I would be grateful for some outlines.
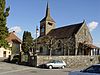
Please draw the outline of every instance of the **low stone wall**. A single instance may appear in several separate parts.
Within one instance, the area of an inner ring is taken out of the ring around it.
[[[44,63],[45,63],[50,60],[52,59],[56,59],[63,60],[66,62],[67,66],[68,67],[73,68],[77,68],[89,66],[93,64],[99,63],[98,62],[98,56],[50,56],[52,57],[48,56],[37,56],[37,63],[38,65]]]

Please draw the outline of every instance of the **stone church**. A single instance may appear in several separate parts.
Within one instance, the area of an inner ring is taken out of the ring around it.
[[[46,9],[46,13],[45,17],[40,21],[40,35],[37,40],[37,46],[39,51],[38,54],[41,55],[95,55],[100,54],[99,48],[97,47],[92,44],[93,43],[93,39],[92,38],[91,33],[90,33],[85,21],[84,21],[80,23],[64,26],[65,27],[56,28],[56,23],[53,19],[50,14],[50,9],[48,5],[48,2],[47,5]]]

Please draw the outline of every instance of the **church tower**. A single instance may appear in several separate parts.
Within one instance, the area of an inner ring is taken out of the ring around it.
[[[50,9],[48,5],[48,4],[47,2],[46,14],[44,18],[40,21],[40,37],[48,34],[51,30],[55,28],[55,22],[50,15]]]

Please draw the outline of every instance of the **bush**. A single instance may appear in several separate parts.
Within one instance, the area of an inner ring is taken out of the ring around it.
[[[15,55],[11,61],[13,63],[18,63],[19,59],[19,55]]]
[[[100,62],[100,56],[99,54],[98,58],[99,64]]]

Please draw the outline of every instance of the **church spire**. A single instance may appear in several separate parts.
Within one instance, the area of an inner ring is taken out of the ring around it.
[[[44,36],[48,34],[52,29],[55,29],[55,22],[52,18],[50,14],[50,10],[48,2],[47,1],[46,10],[45,16],[40,22],[40,36]]]
[[[47,3],[46,14],[45,18],[46,17],[50,17],[50,9],[48,3],[47,1]]]
[[[50,10],[48,2],[47,3],[46,12],[45,17],[39,22],[48,21],[55,22],[52,18],[50,14]]]

